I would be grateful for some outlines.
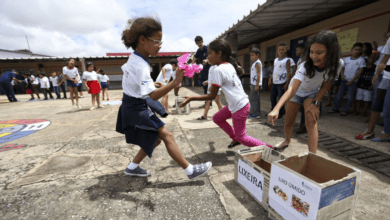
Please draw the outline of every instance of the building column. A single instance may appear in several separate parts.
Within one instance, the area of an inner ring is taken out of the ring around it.
[[[86,71],[85,58],[79,58],[79,60],[81,64],[81,68],[82,72],[85,72]]]

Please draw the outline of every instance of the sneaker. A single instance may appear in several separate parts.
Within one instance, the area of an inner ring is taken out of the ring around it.
[[[204,163],[193,165],[193,174],[188,176],[189,179],[195,179],[204,175],[209,171],[212,166],[212,162],[206,162],[208,163]]]
[[[80,105],[76,106],[80,109],[82,109],[82,106]]]
[[[72,104],[74,105],[71,106],[75,109],[77,109],[77,105]]]
[[[32,98],[28,101],[34,101],[35,99],[36,98]]]
[[[44,98],[46,99],[42,99],[44,100],[48,100],[48,98]]]
[[[95,109],[94,105],[93,107],[90,108],[90,111],[96,110]]]
[[[139,165],[138,167],[132,170],[131,170],[127,168],[126,169],[124,173],[125,175],[134,176],[142,177],[146,177],[151,175],[150,171],[142,169]]]
[[[375,137],[377,138],[372,138],[371,141],[376,142],[381,142],[390,141],[390,137],[382,139],[379,137]]]
[[[209,109],[212,109],[212,106],[209,106]]]
[[[330,114],[333,114],[338,113],[340,112],[335,110],[331,110],[327,112]]]
[[[79,98],[84,98],[84,96],[79,96]]]
[[[360,134],[355,137],[356,139],[361,140],[371,139],[375,137],[375,135],[376,134],[372,133],[365,132],[364,134]]]
[[[339,115],[343,116],[347,116],[347,113],[345,112],[343,112]]]

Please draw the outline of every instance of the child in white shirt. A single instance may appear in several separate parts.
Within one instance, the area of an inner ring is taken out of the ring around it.
[[[50,84],[49,80],[46,76],[44,72],[43,74],[42,72],[38,75],[40,75],[40,80],[39,78],[40,84],[40,86],[43,92],[45,98],[44,99],[44,100],[48,100],[47,95],[48,92],[50,96],[50,99],[54,99],[51,93],[50,88]]]
[[[50,77],[50,82],[51,82],[53,86],[53,90],[56,94],[57,95],[57,99],[58,99],[62,98],[60,96],[60,89],[58,85],[58,77],[56,76],[56,72],[53,72],[51,76]]]
[[[88,62],[86,66],[87,69],[88,70],[83,73],[83,81],[88,93],[92,95],[92,107],[90,108],[90,112],[91,111],[95,109],[95,102],[97,102],[97,108],[102,108],[104,107],[100,105],[100,92],[101,90],[100,85],[98,81],[98,75],[94,70],[94,64],[93,66],[92,62]]]

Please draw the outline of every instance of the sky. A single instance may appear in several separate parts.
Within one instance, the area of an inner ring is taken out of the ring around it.
[[[162,24],[163,31],[163,44],[160,52],[193,52],[197,50],[194,39],[197,35],[202,36],[206,45],[243,17],[249,14],[250,10],[254,11],[260,5],[264,4],[267,0],[216,0],[212,1],[208,0],[163,0],[157,1],[147,0],[68,0],[64,1],[42,0],[27,1],[23,0],[0,0],[0,49],[14,50],[21,49],[28,49],[26,38],[27,35],[31,51],[35,53],[61,57],[72,56],[104,56],[108,53],[119,52],[132,52],[123,45],[121,38],[122,31],[126,28],[128,20],[147,15],[159,18]]]

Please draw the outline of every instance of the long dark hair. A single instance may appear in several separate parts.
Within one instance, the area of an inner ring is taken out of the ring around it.
[[[236,73],[238,69],[238,65],[236,60],[232,55],[232,51],[230,46],[228,42],[224,40],[213,40],[209,45],[209,50],[212,50],[217,53],[217,52],[221,51],[222,55],[221,56],[222,61],[227,62],[228,62],[231,64],[232,64],[236,71]]]
[[[306,61],[304,66],[306,70],[306,74],[309,78],[313,78],[315,75],[315,67],[313,61],[310,57],[310,50],[312,44],[316,43],[324,45],[327,49],[325,67],[326,72],[328,75],[330,81],[333,81],[337,77],[340,59],[340,48],[336,34],[334,32],[327,30],[323,30],[309,39],[307,47],[305,49],[304,61]]]
[[[124,30],[122,34],[122,40],[124,44],[127,48],[132,48],[135,50],[137,49],[139,37],[142,35],[145,37],[150,37],[155,33],[159,31],[162,31],[162,27],[161,22],[151,17],[142,17],[134,20],[135,21],[129,20],[128,22],[129,28]]]
[[[365,52],[368,58],[371,56],[373,48],[371,43],[367,42],[362,44],[365,45],[367,49]],[[367,60],[366,61],[367,63]]]

